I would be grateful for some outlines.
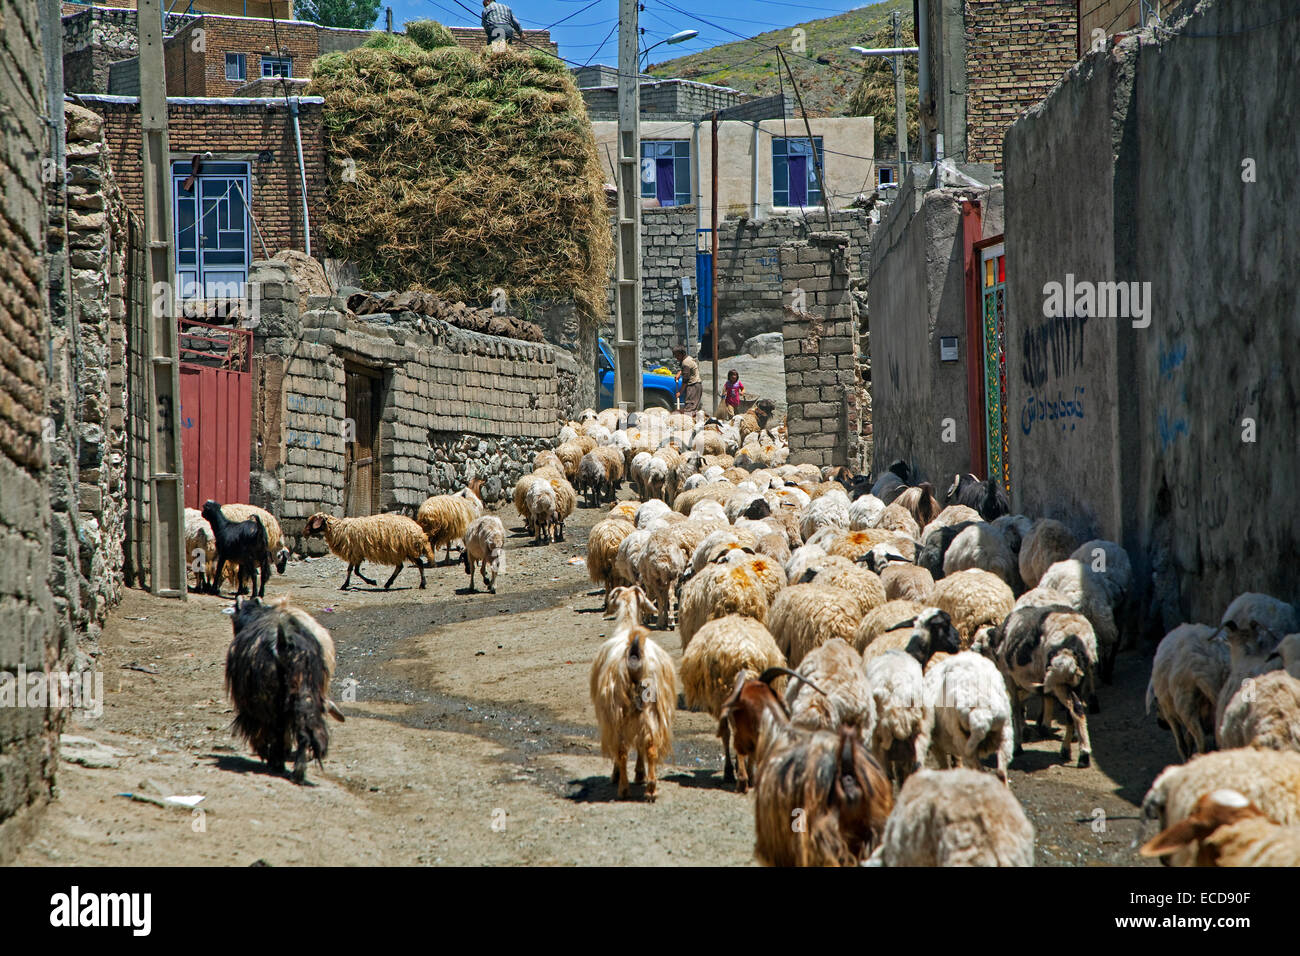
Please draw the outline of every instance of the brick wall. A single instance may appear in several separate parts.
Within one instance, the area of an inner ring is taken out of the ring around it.
[[[808,240],[789,242],[780,247],[780,257],[786,302],[784,327],[785,368],[788,434],[791,463],[848,466],[860,471],[863,461],[861,440],[862,378],[859,363],[859,337],[856,306],[848,286],[854,267],[847,233],[813,233]]]
[[[46,456],[43,441],[49,336],[49,312],[43,256],[46,234],[41,158],[50,152],[43,117],[46,90],[36,4],[30,0],[5,0],[5,28],[0,34],[0,189],[0,407],[0,597],[0,671],[15,675],[19,667],[38,672],[56,662],[58,649],[49,584],[49,503],[45,486]],[[0,707],[0,860],[7,859],[30,831],[36,811],[50,795],[56,765],[58,733],[57,712],[45,707]]]
[[[261,59],[263,55],[286,55],[292,57],[291,73],[296,77],[310,76],[310,64],[320,53],[318,26],[294,21],[273,24],[268,20],[207,16],[190,21],[165,43],[168,96],[232,96],[247,82],[261,78]],[[225,70],[225,53],[245,53],[246,78],[242,80],[227,80]]]
[[[70,92],[91,93],[105,93],[109,91],[109,72],[111,64],[135,56],[138,51],[138,41],[135,8],[115,9],[116,5],[88,7],[65,4],[63,8],[63,54],[65,89]],[[183,14],[167,14],[165,30],[170,34],[193,18]]]
[[[573,360],[553,346],[475,334],[408,313],[359,317],[344,312],[339,301],[312,296],[309,310],[300,313],[291,273],[279,262],[259,262],[250,280],[259,284],[261,313],[255,347],[252,499],[279,516],[286,533],[299,549],[318,553],[321,543],[300,540],[305,518],[320,510],[342,515],[344,507],[344,424],[347,405],[345,363],[363,366],[381,378],[379,510],[413,514],[428,495],[458,490],[474,477],[484,478],[484,500],[495,501],[507,496],[538,450],[554,445],[560,421],[572,414]]]
[[[291,115],[283,100],[268,100],[254,105],[169,103],[169,130],[172,159],[180,160],[210,150],[217,161],[249,161],[252,180],[251,212],[271,254],[283,248],[304,249],[301,190]],[[86,105],[103,115],[112,168],[128,207],[137,215],[143,215],[141,144],[138,104],[118,103],[86,98]],[[313,248],[320,249],[319,230],[324,215],[325,179],[321,104],[304,101],[301,106],[300,121],[307,177]],[[255,228],[253,238],[254,258],[263,256],[262,243]],[[260,151],[269,150],[273,157],[268,163],[257,160]]]
[[[1065,72],[1077,61],[1077,0],[966,0],[965,22],[967,93],[967,163],[993,163],[1000,171],[1002,163],[1002,142],[1005,131],[1024,110],[1043,99]]]
[[[486,47],[487,43],[486,35],[481,26],[469,27],[460,27],[452,26],[448,28],[460,47],[471,49],[482,49]],[[524,29],[523,34],[523,42],[530,47],[558,55],[558,47],[550,38],[549,30],[532,30]]]

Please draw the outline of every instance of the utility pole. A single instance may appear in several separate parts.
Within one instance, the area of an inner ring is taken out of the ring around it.
[[[895,84],[896,134],[900,184],[906,178],[908,161],[908,143],[903,60],[901,55],[895,54],[892,59]],[[901,15],[900,11],[894,11],[892,15],[894,48],[902,48]]]
[[[710,260],[711,276],[711,338],[712,360],[712,391],[717,392],[719,383],[718,372],[718,349],[720,325],[720,317],[718,311],[718,266],[719,244],[718,229],[719,225],[718,206],[719,167],[718,146],[718,113],[715,109],[712,114],[711,123],[711,175],[712,185],[711,208],[711,256]],[[709,399],[716,407],[716,399]]]
[[[151,561],[150,566],[151,591],[158,596],[187,599],[183,485],[180,420],[178,338],[175,311],[176,290],[173,269],[168,120],[162,37],[162,10],[160,0],[138,0],[137,18],[145,241],[148,291],[147,336],[149,408]]]
[[[640,349],[642,332],[641,227],[639,113],[638,0],[619,0],[618,159],[617,201],[618,205],[614,357],[615,367],[613,399],[616,408],[627,402],[638,409],[643,407]]]
[[[801,93],[796,83],[784,53],[780,47],[775,47],[776,51],[785,69],[795,94],[797,103],[803,120],[813,158],[815,173],[822,199],[822,203],[826,221],[827,232],[833,231],[832,219],[830,209],[830,196],[826,188],[822,168],[821,157],[816,148],[816,142],[812,132],[806,111],[802,102]]]

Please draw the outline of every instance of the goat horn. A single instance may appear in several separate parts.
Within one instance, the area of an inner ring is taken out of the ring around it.
[[[768,684],[777,676],[783,674],[806,684],[818,693],[826,697],[830,696],[805,676],[793,670],[783,667],[769,667],[758,677],[761,682]]]

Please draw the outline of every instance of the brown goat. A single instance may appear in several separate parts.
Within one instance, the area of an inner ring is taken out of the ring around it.
[[[1194,813],[1166,829],[1142,846],[1139,853],[1145,857],[1165,857],[1187,847],[1196,847],[1195,865],[1199,867],[1275,866],[1294,867],[1300,864],[1300,827],[1278,825],[1270,820],[1259,807],[1236,790],[1219,790],[1204,795],[1198,800]]]
[[[738,734],[737,754],[743,745],[755,741],[755,782],[756,855],[761,864],[777,866],[830,866],[855,865],[865,859],[880,836],[893,804],[892,788],[883,770],[863,745],[857,728],[848,724],[833,732],[804,730],[790,724],[782,702],[763,679],[740,685],[724,709]],[[775,668],[762,675],[771,679]]]

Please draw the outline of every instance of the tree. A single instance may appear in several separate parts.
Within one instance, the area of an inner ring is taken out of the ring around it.
[[[323,26],[356,29],[370,29],[374,24],[378,15],[382,0],[298,0],[294,5],[294,14],[296,19],[317,23]]]
[[[874,116],[875,149],[878,155],[884,150],[892,151],[896,144],[896,111],[894,78],[890,63],[883,57],[865,58],[862,78],[848,101],[847,116]],[[902,56],[909,145],[919,144],[919,126],[917,72],[917,57],[913,55]],[[875,48],[894,47],[892,25],[885,24],[872,34],[864,45]],[[911,24],[904,20],[904,46],[914,42],[907,35]],[[913,159],[917,158],[916,150],[908,147]]]

